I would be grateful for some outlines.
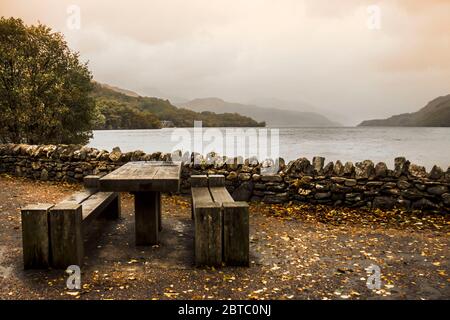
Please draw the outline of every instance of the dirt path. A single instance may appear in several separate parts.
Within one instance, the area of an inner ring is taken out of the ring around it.
[[[85,263],[82,267],[82,292],[72,292],[65,289],[66,275],[63,271],[23,271],[21,241],[20,206],[36,202],[55,202],[80,188],[79,186],[38,182],[0,176],[0,299],[257,299],[450,299],[449,240],[450,216],[422,216],[384,212],[371,213],[344,209],[334,210],[324,207],[251,205],[251,268],[198,269],[193,266],[193,229],[188,198],[175,196],[163,198],[163,229],[160,246],[151,247],[135,247],[134,242],[133,198],[129,195],[123,194],[123,217],[118,221],[97,221],[90,229],[86,237]],[[373,263],[381,268],[381,290],[369,290],[366,285],[368,273],[365,269]]]

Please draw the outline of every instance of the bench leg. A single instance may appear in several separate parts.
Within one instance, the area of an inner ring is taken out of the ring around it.
[[[160,206],[158,192],[134,192],[135,202],[135,223],[136,245],[155,245],[159,243],[159,219],[158,207]]]
[[[113,220],[119,219],[121,216],[121,194],[119,193],[117,193],[117,195],[115,199],[105,208],[104,213],[105,218]]]
[[[244,202],[225,202],[223,205],[223,257],[225,264],[232,266],[249,266],[249,211],[248,204]]]
[[[24,269],[44,269],[48,268],[50,264],[49,253],[50,248],[49,245],[49,240],[48,213],[53,205],[45,204],[39,204],[41,205],[30,206],[21,210],[22,234]]]
[[[222,263],[222,220],[221,207],[216,203],[211,202],[207,203],[202,203],[196,204],[194,212],[195,218],[195,262],[196,266],[220,266]]]
[[[78,204],[61,204],[50,209],[50,226],[51,266],[58,269],[65,269],[71,265],[76,265],[81,266],[82,262],[83,254],[82,223],[82,206]]]

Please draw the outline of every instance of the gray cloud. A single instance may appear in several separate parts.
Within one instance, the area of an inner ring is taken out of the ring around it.
[[[83,59],[88,60],[96,80],[149,94],[152,87],[177,96],[189,98],[216,96],[233,101],[244,102],[263,97],[271,97],[293,101],[306,101],[322,109],[341,113],[350,125],[367,118],[388,116],[393,113],[414,111],[436,96],[449,93],[450,73],[450,23],[448,19],[450,2],[442,0],[427,1],[411,0],[380,1],[358,0],[339,1],[309,0],[245,0],[190,0],[113,1],[63,0],[3,0],[0,4],[1,14],[23,18],[28,23],[34,23],[38,20],[64,33],[71,47],[80,52]],[[378,4],[382,12],[381,31],[371,31],[366,27],[367,5]],[[77,4],[81,7],[82,30],[68,30],[66,26],[68,4]]]

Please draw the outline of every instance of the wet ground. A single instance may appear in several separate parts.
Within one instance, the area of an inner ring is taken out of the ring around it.
[[[67,274],[62,270],[23,271],[21,240],[20,207],[35,202],[56,202],[82,187],[74,185],[38,182],[0,175],[0,299],[385,299],[450,299],[449,257],[450,223],[449,215],[443,216],[380,211],[372,212],[297,205],[279,206],[252,204],[250,208],[251,268],[195,268],[193,258],[193,224],[190,218],[190,206],[188,197],[164,195],[163,200],[163,228],[160,245],[151,247],[135,247],[134,240],[133,196],[122,194],[122,218],[117,221],[98,220],[89,229],[85,238],[85,257],[82,272],[82,290],[76,291],[66,289]],[[365,268],[372,266],[381,270],[381,288],[367,288],[368,273]]]

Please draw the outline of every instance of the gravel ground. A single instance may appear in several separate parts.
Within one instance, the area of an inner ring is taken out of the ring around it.
[[[81,187],[76,185],[25,180],[2,175],[0,179],[0,299],[450,299],[449,252],[450,216],[377,211],[373,212],[304,205],[276,205],[250,204],[251,268],[195,268],[193,264],[193,226],[190,216],[189,197],[163,196],[163,228],[160,246],[136,247],[134,241],[133,197],[122,193],[122,218],[117,221],[97,220],[89,229],[85,238],[85,257],[82,272],[82,289],[76,292],[66,289],[66,273],[60,270],[24,271],[22,261],[20,207],[35,202],[55,203]],[[368,274],[365,268],[375,264],[381,269],[381,288],[369,290],[366,285]]]

